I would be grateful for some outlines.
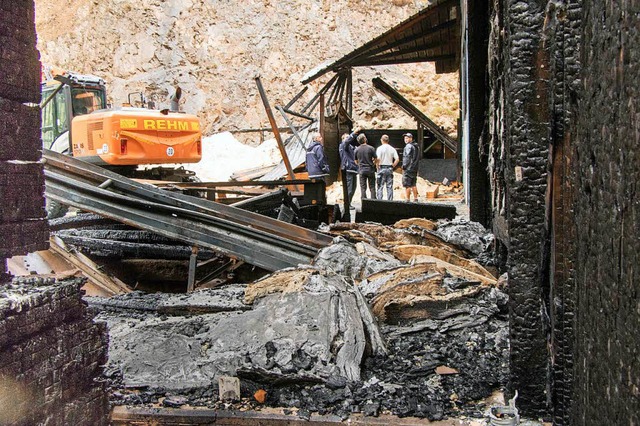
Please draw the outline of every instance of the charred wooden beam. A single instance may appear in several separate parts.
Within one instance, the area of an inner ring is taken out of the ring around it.
[[[455,59],[456,55],[454,54],[444,54],[442,55],[424,56],[401,58],[394,58],[383,60],[373,61],[365,65],[370,66],[379,66],[383,65],[404,64],[408,63],[431,62],[435,62],[444,60]]]
[[[139,243],[81,236],[67,235],[58,235],[59,238],[67,244],[79,248],[96,256],[115,258],[165,259],[172,260],[180,260],[189,259],[191,252],[191,247],[184,245],[152,244],[148,243]],[[203,250],[199,255],[200,260],[215,258],[217,254],[210,250]]]
[[[387,96],[388,96],[391,101],[401,107],[405,112],[413,117],[440,141],[454,152],[457,152],[457,141],[456,141],[448,135],[435,123],[396,90],[383,80],[380,78],[374,78],[372,81],[376,89],[377,89]]]
[[[308,86],[305,86],[304,88],[289,101],[284,108],[288,110],[289,109],[305,94],[308,89]]]
[[[72,216],[66,216],[59,218],[49,220],[49,228],[51,232],[54,232],[69,229],[76,229],[91,226],[106,225],[117,224],[118,222],[105,218],[99,215],[85,213]]]
[[[374,57],[380,53],[386,52],[392,49],[399,48],[415,42],[417,46],[421,46],[423,51],[430,48],[433,46],[416,43],[421,40],[425,40],[444,30],[455,29],[458,24],[457,18],[456,20],[450,20],[415,34],[410,35],[370,50],[366,52],[367,59],[368,58]],[[353,59],[354,63],[359,61],[358,58],[362,58],[363,54]],[[360,59],[363,61],[366,59]]]
[[[348,68],[347,93],[347,106],[346,104],[348,116],[350,117],[354,116],[353,115],[353,75],[352,68]]]
[[[356,222],[366,222],[368,221],[381,223],[385,225],[390,225],[400,220],[411,218],[440,219],[454,219],[457,213],[455,206],[438,203],[410,203],[403,201],[390,201],[382,200],[364,199],[362,202],[362,212],[356,215]]]
[[[304,114],[309,114],[309,111],[313,111],[319,100],[320,96],[326,93],[330,89],[337,79],[339,75],[335,74],[322,88],[305,106],[300,112]]]

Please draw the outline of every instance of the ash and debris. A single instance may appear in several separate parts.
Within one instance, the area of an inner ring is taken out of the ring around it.
[[[494,238],[493,234],[489,232],[480,224],[476,222],[473,222],[460,218],[455,219],[455,220],[439,223],[437,229],[433,232],[447,242],[464,248],[476,256],[486,252],[489,247],[493,242]]]
[[[113,298],[87,298],[90,306],[101,311],[99,319],[109,324],[110,350],[106,371],[112,387],[112,403],[206,406],[212,408],[260,409],[264,407],[279,407],[305,418],[311,413],[338,415],[345,419],[355,412],[374,417],[382,413],[436,420],[463,415],[482,418],[487,408],[482,401],[506,385],[508,374],[508,337],[507,296],[501,289],[501,281],[476,282],[441,264],[423,265],[424,277],[411,276],[420,260],[400,261],[389,252],[401,244],[434,243],[447,247],[447,238],[455,242],[450,252],[460,253],[461,247],[475,254],[477,259],[486,258],[490,236],[476,224],[459,222],[454,225],[440,224],[429,229],[415,225],[399,229],[363,224],[360,229],[334,232],[334,244],[321,251],[311,265],[279,271],[253,283],[202,290],[186,295],[133,293]],[[217,383],[219,376],[240,377],[242,401],[219,401]],[[369,276],[396,274],[377,288],[366,288]],[[261,389],[267,392],[263,405],[252,396]],[[478,241],[465,245],[461,235],[476,236]],[[384,303],[372,304],[384,296]]]

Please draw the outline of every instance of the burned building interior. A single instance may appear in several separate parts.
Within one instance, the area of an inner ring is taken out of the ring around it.
[[[181,182],[130,174],[42,148],[42,107],[46,103],[41,94],[42,70],[36,43],[35,8],[32,0],[0,0],[0,425],[275,424],[517,424],[610,425],[640,425],[640,199],[636,185],[640,177],[640,114],[636,100],[640,83],[640,4],[634,2],[559,0],[435,0],[415,14],[333,62],[326,62],[304,75],[298,94],[286,103],[269,103],[270,82],[254,81],[281,158],[273,166],[238,170],[229,182],[202,182],[186,171]],[[353,78],[360,68],[430,62],[438,73],[458,73],[460,110],[456,136],[447,132],[411,102],[393,82],[376,76],[370,84],[417,124],[412,129],[364,129],[366,136],[376,144],[382,134],[415,133],[421,155],[421,176],[430,181],[454,181],[464,203],[363,200],[356,213],[345,196],[333,206],[328,200],[328,189],[335,181],[342,196],[338,149],[340,135],[354,128]],[[304,173],[305,154],[314,131],[321,133],[331,172],[325,183]],[[133,125],[117,139],[121,155],[133,150]],[[47,219],[46,202],[71,208],[72,214]],[[173,112],[164,110],[156,116],[169,121]]]

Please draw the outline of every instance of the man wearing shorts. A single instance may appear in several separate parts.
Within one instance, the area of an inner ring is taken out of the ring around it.
[[[402,183],[406,193],[406,202],[410,201],[410,196],[413,191],[414,201],[418,202],[418,192],[416,187],[419,161],[419,150],[418,145],[414,142],[412,133],[407,133],[403,135],[404,137],[405,147],[403,151],[403,157],[402,168],[403,172]]]

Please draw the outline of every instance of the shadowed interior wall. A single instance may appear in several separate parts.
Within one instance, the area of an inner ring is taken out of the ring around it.
[[[576,109],[573,167],[575,171],[575,211],[576,241],[575,280],[576,299],[574,407],[573,425],[610,424],[623,425],[640,424],[640,187],[640,113],[638,106],[640,79],[640,3],[605,0],[584,2],[581,49],[582,75],[581,90]]]
[[[468,20],[471,24],[468,29],[468,37],[469,41],[468,52],[469,67],[468,71],[469,111],[469,148],[468,171],[470,178],[469,199],[470,219],[490,227],[489,185],[487,171],[488,166],[487,121],[486,115],[488,94],[487,90],[487,71],[489,28],[489,2],[485,0],[471,0],[468,4]]]

